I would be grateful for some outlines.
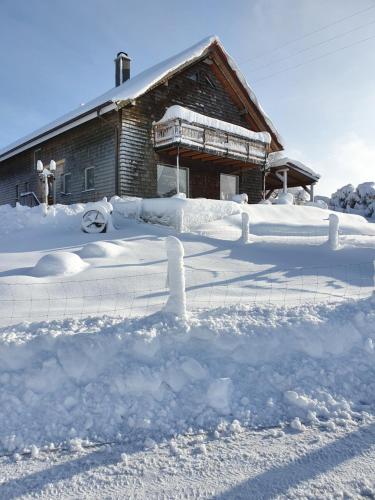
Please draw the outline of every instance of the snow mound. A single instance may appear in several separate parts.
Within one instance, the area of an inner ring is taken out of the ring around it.
[[[274,201],[274,204],[279,205],[293,205],[294,203],[294,197],[292,193],[286,193],[280,192],[277,197]]]
[[[119,432],[130,439],[143,442],[147,439],[160,440],[191,429],[232,428],[234,422],[253,428],[284,425],[298,419],[302,424],[334,429],[337,424],[343,426],[359,419],[373,418],[375,411],[375,304],[369,299],[335,306],[303,306],[292,308],[262,307],[235,307],[200,313],[183,322],[169,320],[160,313],[152,317],[125,321],[106,317],[24,324],[0,330],[0,448],[13,452],[26,446],[59,443],[73,439],[114,440]]]
[[[102,241],[98,241],[96,242],[91,242],[86,244],[78,253],[81,258],[111,258],[116,257],[120,255],[124,252],[124,248],[116,244],[110,242]]]
[[[80,272],[87,268],[88,264],[83,261],[77,254],[68,252],[56,252],[54,253],[47,254],[40,258],[31,272],[31,275],[38,277],[46,277],[51,276],[75,274]]]
[[[85,204],[63,205],[56,205],[52,208],[49,208],[47,216],[44,216],[42,205],[31,207],[18,204],[15,208],[9,205],[0,205],[0,234],[10,234],[26,230],[38,230],[42,227],[48,230],[66,231],[70,231],[74,230],[79,231],[81,217],[85,208]]]
[[[163,224],[175,227],[177,223],[178,214],[182,209],[184,214],[184,227],[189,228],[208,222],[220,219],[241,212],[241,206],[237,203],[232,201],[214,200],[201,198],[193,199],[171,198],[157,198],[153,199],[143,199],[141,216],[147,222]]]

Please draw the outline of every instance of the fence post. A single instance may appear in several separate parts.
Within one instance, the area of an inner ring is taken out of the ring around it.
[[[335,214],[330,214],[329,217],[329,235],[328,240],[329,246],[331,250],[337,250],[339,246],[339,219],[337,215]]]
[[[139,221],[141,220],[142,212],[142,199],[137,199],[136,202],[136,213],[135,217],[137,221]]]
[[[242,218],[242,242],[245,244],[249,242],[249,214],[246,212],[242,212],[241,216]]]
[[[184,254],[184,249],[180,240],[172,236],[168,236],[166,239],[166,246],[168,262],[168,282],[170,293],[166,304],[164,308],[166,312],[171,313],[181,318],[186,318],[186,302],[185,279],[184,264],[183,260]]]
[[[177,208],[176,219],[176,232],[179,234],[183,233],[184,225],[184,212],[183,208],[179,208],[178,210]]]

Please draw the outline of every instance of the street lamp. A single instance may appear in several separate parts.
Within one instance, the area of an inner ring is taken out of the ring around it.
[[[50,183],[52,187],[55,180],[54,174],[56,170],[56,162],[53,160],[50,161],[49,168],[43,166],[42,160],[38,160],[36,167],[40,179],[44,185],[44,193],[45,213],[46,216],[47,212],[48,204],[48,200],[50,189]]]

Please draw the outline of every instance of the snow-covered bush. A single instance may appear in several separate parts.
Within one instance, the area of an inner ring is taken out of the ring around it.
[[[366,182],[359,184],[356,189],[352,184],[346,185],[336,191],[332,196],[330,200],[330,208],[337,211],[353,213],[369,217],[375,217],[375,182]]]

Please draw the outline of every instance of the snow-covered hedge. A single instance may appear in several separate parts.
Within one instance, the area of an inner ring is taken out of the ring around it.
[[[332,196],[330,200],[330,208],[337,211],[352,213],[369,217],[375,217],[375,182],[366,182],[358,185],[356,189],[351,183],[338,189]]]

